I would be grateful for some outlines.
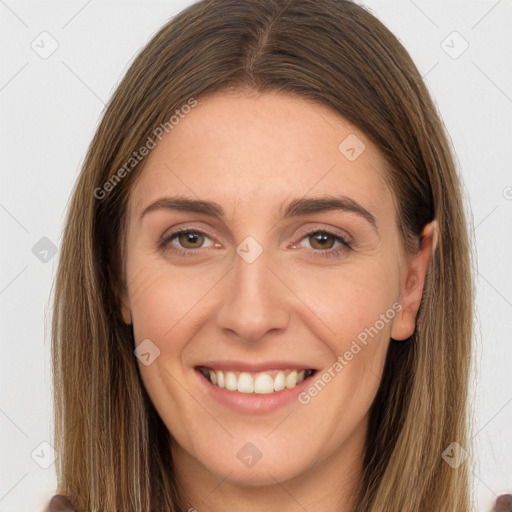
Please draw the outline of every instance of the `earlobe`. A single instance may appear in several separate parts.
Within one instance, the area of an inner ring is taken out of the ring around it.
[[[121,312],[122,317],[125,324],[130,325],[132,324],[132,320],[131,309],[130,304],[128,299],[128,295],[125,283],[123,283],[122,288],[119,299]]]
[[[132,311],[129,306],[125,296],[124,297],[124,293],[121,299],[121,315],[123,318],[123,322],[128,325],[132,325]]]
[[[121,311],[123,320],[125,324],[130,325],[132,324],[132,321],[131,312],[130,308],[125,305],[123,299],[123,303],[121,307]]]
[[[412,257],[409,263],[406,275],[401,285],[399,301],[402,308],[395,318],[393,322],[391,333],[391,338],[400,341],[405,340],[413,335],[416,325],[416,317],[421,303],[427,272],[434,254],[438,245],[438,230],[437,221],[434,220],[424,226],[422,231],[420,248],[416,254]]]
[[[391,338],[396,341],[403,341],[408,339],[414,333],[416,322],[416,318],[412,315],[410,310],[402,309],[396,316],[393,323],[391,333]]]
[[[128,291],[126,274],[124,261],[121,260],[120,266],[121,266],[119,278],[119,283],[116,288],[118,291],[118,303],[120,304],[121,314],[123,320],[125,324],[130,325],[132,324],[131,306],[130,304]]]

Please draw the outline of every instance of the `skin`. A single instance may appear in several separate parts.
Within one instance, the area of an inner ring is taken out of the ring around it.
[[[171,451],[188,505],[202,512],[321,510],[325,512],[349,511],[360,476],[369,409],[378,388],[390,337],[403,341],[413,333],[426,273],[435,245],[435,223],[425,226],[421,249],[414,255],[404,253],[398,230],[392,192],[383,180],[383,159],[368,138],[334,111],[305,99],[281,93],[249,94],[219,93],[201,101],[151,152],[129,199],[123,270],[128,288],[121,307],[125,322],[132,323],[136,346],[149,337],[161,353],[148,367],[139,362],[142,377],[152,402],[175,440]],[[348,350],[359,334],[374,323],[396,303],[402,308],[307,406],[295,401],[269,414],[243,415],[210,399],[201,386],[193,366],[210,359],[253,361],[280,360],[300,362],[323,372]],[[282,219],[279,208],[295,198],[329,195],[346,195],[375,215],[378,234],[367,220],[352,212],[336,210]],[[227,213],[223,220],[203,214],[157,209],[140,218],[141,212],[157,199],[178,194],[189,198],[216,201]],[[367,147],[355,161],[349,161],[337,147],[349,134],[355,134]],[[250,265],[235,250],[248,235],[253,236],[264,250]],[[192,240],[176,237],[160,250],[159,239],[181,227],[204,231],[207,236]],[[324,228],[349,238],[353,246],[330,258],[324,255],[341,247],[333,236],[322,242],[314,232]],[[258,463],[248,469],[237,457],[238,451],[249,441],[263,454]],[[179,248],[195,251],[195,255],[179,256]]]

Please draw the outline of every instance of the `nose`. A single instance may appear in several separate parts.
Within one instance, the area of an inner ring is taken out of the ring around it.
[[[221,305],[217,315],[218,326],[233,337],[235,335],[247,343],[253,343],[261,340],[271,332],[277,333],[286,329],[289,322],[290,312],[289,300],[292,293],[284,284],[272,267],[268,251],[264,250],[254,261],[250,262],[235,253],[234,268],[228,273],[220,299]]]

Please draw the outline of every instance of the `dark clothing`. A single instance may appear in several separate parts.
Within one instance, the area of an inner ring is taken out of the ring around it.
[[[53,496],[45,512],[77,512],[71,502],[65,497],[62,495],[58,494]]]

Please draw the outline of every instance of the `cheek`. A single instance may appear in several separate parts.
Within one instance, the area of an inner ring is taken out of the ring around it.
[[[327,346],[335,358],[350,349],[352,341],[388,340],[391,329],[391,321],[395,312],[392,308],[398,294],[398,273],[381,259],[369,258],[365,261],[359,261],[336,266],[314,266],[294,263],[290,265],[273,265],[273,272],[287,285],[275,288],[277,294],[281,288],[283,297],[282,307],[287,308],[297,323],[292,328],[309,329]],[[226,276],[229,267],[216,264],[200,264],[187,267],[174,266],[164,260],[141,257],[133,261],[128,280],[135,339],[136,344],[147,338],[154,340],[160,345],[173,347],[173,352],[187,343],[202,324],[213,321],[217,310],[224,302],[225,294],[237,292],[227,284],[234,276]],[[266,278],[275,279],[271,272]],[[365,355],[370,356],[372,351],[366,350]]]
[[[183,330],[182,323],[184,319],[198,315],[206,303],[204,299],[222,274],[213,269],[194,270],[190,268],[185,271],[164,261],[158,261],[147,258],[136,262],[133,266],[133,271],[128,279],[128,284],[135,339],[137,343],[146,338],[154,339],[162,342],[172,340],[174,345],[179,337],[173,334]]]
[[[397,293],[396,277],[385,264],[368,259],[336,266],[306,265],[294,262],[281,265],[271,261],[272,272],[261,273],[262,279],[268,279],[279,299],[274,301],[290,313],[286,332],[282,333],[283,339],[309,339],[323,356],[325,364],[297,407],[296,419],[285,424],[290,439],[304,440],[311,463],[316,458],[326,458],[354,433],[365,417],[377,391],[388,345],[391,322],[389,313],[384,321],[379,318],[391,309]],[[155,340],[162,353],[151,366],[140,365],[141,374],[149,396],[167,427],[180,444],[199,457],[209,455],[212,466],[218,463],[219,453],[212,448],[211,437],[215,439],[223,454],[235,448],[227,446],[224,431],[217,434],[218,426],[190,396],[186,383],[192,373],[186,364],[187,356],[207,334],[217,335],[216,313],[225,305],[228,294],[237,292],[236,286],[242,286],[228,264],[201,264],[178,268],[169,262],[139,258],[130,274],[129,287],[136,344],[147,338]],[[290,444],[279,438],[265,438],[269,430],[266,426],[260,442],[273,453],[285,454],[288,449],[292,462],[296,456],[296,441]],[[236,443],[247,434],[245,424],[227,418],[226,422],[236,435]]]
[[[375,259],[369,260],[363,263],[342,265],[336,268],[324,268],[314,273],[296,268],[289,270],[286,279],[297,296],[313,314],[308,316],[312,319],[310,324],[316,331],[319,337],[325,341],[330,340],[330,344],[337,354],[346,350],[352,340],[359,339],[363,340],[370,330],[373,338],[388,339],[391,331],[392,320],[396,314],[399,287],[398,270],[393,270],[393,265]]]
[[[311,391],[314,396],[325,387],[331,388],[337,398],[331,402],[330,407],[338,408],[340,417],[348,417],[342,412],[353,411],[353,417],[357,417],[369,408],[380,383],[389,343],[392,323],[400,306],[396,301],[399,289],[397,271],[392,271],[393,265],[373,261],[365,265],[349,265],[312,274],[307,272],[300,273],[296,269],[289,274],[297,294],[314,314],[306,315],[302,318],[310,318],[309,327],[324,344],[328,346],[331,354],[331,364],[316,378],[322,381]],[[305,395],[305,402],[314,397]],[[322,393],[326,400],[329,393]]]

